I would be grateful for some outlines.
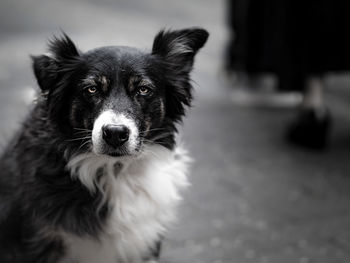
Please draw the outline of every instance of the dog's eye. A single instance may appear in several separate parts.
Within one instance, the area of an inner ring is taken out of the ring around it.
[[[93,86],[89,86],[91,87],[88,87],[85,89],[88,93],[92,95],[98,92],[98,91],[97,87]]]
[[[138,93],[139,95],[143,95],[143,96],[147,95],[151,93],[151,89],[145,86],[141,86],[140,88],[139,86]]]

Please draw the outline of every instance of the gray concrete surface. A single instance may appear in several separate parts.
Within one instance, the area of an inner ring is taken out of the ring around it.
[[[39,0],[1,0],[0,5],[0,140],[4,144],[25,114],[27,105],[31,103],[36,85],[30,69],[29,54],[38,54],[44,51],[47,38],[63,29],[76,41],[83,51],[96,46],[116,44],[131,45],[150,49],[153,37],[158,30],[165,27],[176,28],[197,25],[208,29],[211,34],[208,44],[198,56],[193,76],[196,91],[194,107],[190,110],[184,126],[182,139],[188,147],[195,159],[191,176],[192,188],[185,193],[185,201],[179,212],[179,223],[172,228],[165,242],[161,261],[167,263],[312,263],[350,263],[350,173],[349,155],[350,151],[350,77],[333,75],[327,78],[327,101],[334,116],[334,125],[330,149],[323,153],[302,150],[287,145],[282,138],[285,126],[293,116],[294,109],[286,107],[255,106],[238,103],[234,96],[237,88],[220,70],[224,45],[226,38],[224,1],[196,0],[161,1],[65,0],[59,2]]]

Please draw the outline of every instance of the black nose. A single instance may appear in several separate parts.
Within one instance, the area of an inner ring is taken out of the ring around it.
[[[108,125],[104,125],[102,128],[102,136],[106,143],[111,146],[115,147],[115,148],[120,146],[127,142],[129,138],[129,130],[126,126],[122,125],[114,125],[110,124]]]

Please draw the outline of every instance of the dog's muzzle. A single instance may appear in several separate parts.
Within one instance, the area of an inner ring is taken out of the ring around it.
[[[112,156],[116,156],[131,155],[136,153],[139,145],[139,132],[134,119],[124,114],[117,114],[110,110],[106,110],[101,113],[95,121],[92,133],[93,152],[97,154],[104,154]]]

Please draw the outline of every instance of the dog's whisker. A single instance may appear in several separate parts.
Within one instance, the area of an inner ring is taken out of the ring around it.
[[[140,132],[140,134],[146,134],[150,132],[157,131],[167,130],[164,128],[153,128],[155,129],[151,129],[143,132]]]
[[[93,131],[91,129],[77,128],[72,128],[75,130],[89,131]]]
[[[142,143],[155,144],[165,146],[167,146],[167,144],[162,142],[157,142],[155,141],[142,139]]]
[[[79,150],[85,146],[87,144],[91,142],[89,141],[84,142],[83,145],[82,143],[78,149]]]
[[[157,136],[149,138],[149,139],[154,141],[165,138],[173,134],[170,132],[167,133],[163,133]]]
[[[74,131],[74,133],[92,133],[92,131],[86,130],[77,130],[79,131]]]
[[[74,135],[77,136],[91,136],[91,132],[75,132]]]
[[[92,132],[92,130],[78,130],[74,131],[75,133],[84,132]]]
[[[93,137],[89,136],[85,136],[87,137],[74,138],[74,139],[65,140],[69,142],[74,141],[83,140],[90,139]]]

